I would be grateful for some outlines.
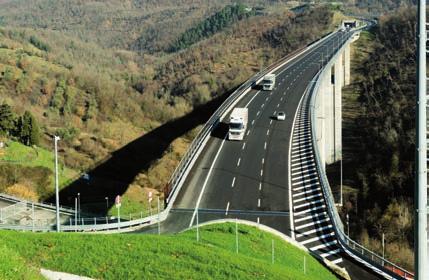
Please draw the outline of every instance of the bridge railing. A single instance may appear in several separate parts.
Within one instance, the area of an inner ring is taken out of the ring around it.
[[[348,39],[332,58],[326,64],[322,71],[319,72],[315,78],[316,81],[310,91],[311,96],[310,103],[310,111],[312,138],[317,170],[321,180],[321,183],[328,210],[329,215],[334,225],[334,229],[341,245],[348,254],[371,269],[389,279],[413,279],[413,274],[361,245],[357,242],[351,239],[344,231],[344,226],[337,210],[335,202],[328,179],[322,164],[319,148],[317,141],[318,129],[317,125],[315,112],[317,95],[319,91],[322,80],[321,78],[331,69],[337,58],[342,52],[343,48],[353,40],[353,36],[350,36]]]

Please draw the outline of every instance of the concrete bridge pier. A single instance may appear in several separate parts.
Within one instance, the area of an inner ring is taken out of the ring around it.
[[[344,51],[344,85],[346,86],[350,85],[350,44],[347,44]]]
[[[321,132],[324,139],[325,161],[326,165],[334,162],[335,141],[334,110],[334,88],[332,82],[332,69],[330,69],[325,76],[321,89],[323,91],[321,95],[322,101],[324,108],[324,130]]]
[[[342,159],[342,88],[350,83],[350,43],[343,49],[342,53],[337,56],[335,61],[331,64],[330,68],[325,71],[321,79],[319,90],[320,91],[315,100],[316,132],[318,147],[322,163],[322,165],[331,164]]]
[[[334,109],[333,107],[334,113],[334,123],[333,121],[334,129],[334,151],[333,158],[334,162],[341,160],[342,149],[341,145],[342,133],[342,91],[344,75],[343,54],[338,56],[337,60],[334,65]]]

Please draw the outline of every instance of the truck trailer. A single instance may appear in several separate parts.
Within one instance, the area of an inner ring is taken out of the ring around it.
[[[247,127],[248,121],[248,109],[246,108],[234,108],[230,116],[229,125],[228,139],[231,140],[243,140]]]
[[[265,92],[265,90],[269,91],[273,90],[274,86],[275,86],[275,82],[276,76],[275,74],[268,74],[266,75],[265,75],[262,81],[262,88]]]

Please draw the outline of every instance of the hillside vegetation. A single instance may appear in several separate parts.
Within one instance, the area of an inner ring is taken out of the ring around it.
[[[363,35],[365,45],[358,43],[359,50],[356,51],[358,62],[354,71],[355,80],[346,92],[345,106],[352,106],[353,112],[346,109],[345,136],[344,146],[346,158],[344,164],[346,184],[354,187],[346,192],[346,202],[343,214],[349,213],[354,237],[358,238],[367,246],[381,253],[381,238],[385,234],[387,258],[413,270],[413,206],[415,138],[415,85],[416,81],[415,38],[415,10],[400,10],[394,15],[381,19],[380,24],[368,33]]]
[[[228,5],[218,12],[208,18],[205,19],[194,27],[190,28],[180,35],[170,48],[170,51],[177,51],[188,47],[193,44],[222,30],[230,26],[234,23],[242,19],[247,18],[255,14],[254,10],[243,5]]]
[[[198,243],[195,238],[195,231],[191,230],[177,235],[147,235],[137,234],[115,235],[63,234],[43,234],[8,232],[0,232],[1,239],[0,256],[9,252],[13,248],[13,258],[5,265],[0,266],[0,278],[7,280],[12,279],[41,279],[38,275],[32,273],[34,267],[66,272],[101,279],[256,279],[336,279],[330,272],[308,254],[273,235],[248,226],[238,225],[239,253],[235,252],[235,225],[230,224],[207,226],[200,229],[201,239]],[[272,263],[272,242],[274,242],[274,263]],[[20,271],[12,274],[8,271]]]

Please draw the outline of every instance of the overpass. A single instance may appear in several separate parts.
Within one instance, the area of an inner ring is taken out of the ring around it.
[[[177,232],[206,221],[228,218],[234,218],[253,221],[276,229],[288,235],[307,247],[314,254],[346,269],[352,274],[369,279],[384,277],[388,279],[401,279],[411,274],[354,242],[344,232],[344,227],[336,209],[325,171],[325,165],[341,159],[341,88],[350,82],[350,44],[358,38],[358,30],[334,32],[305,48],[283,59],[246,82],[223,103],[201,130],[173,175],[169,185],[166,209],[154,216],[130,221],[100,224],[77,224],[70,218],[70,225],[62,225],[63,231],[88,230],[120,230],[136,226],[156,224],[145,228],[144,232],[158,231]],[[246,107],[249,111],[249,125],[243,141],[235,142],[226,140],[227,122],[230,111],[236,107]],[[272,92],[262,91],[256,86],[267,72],[276,74],[276,86]],[[285,121],[278,121],[272,117],[279,111],[287,112]],[[391,267],[401,274],[392,273]]]

